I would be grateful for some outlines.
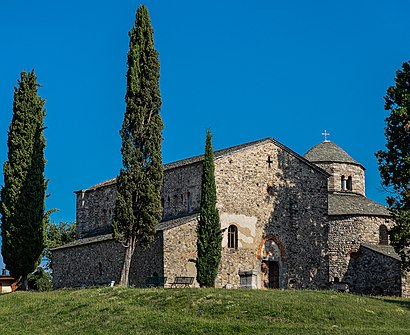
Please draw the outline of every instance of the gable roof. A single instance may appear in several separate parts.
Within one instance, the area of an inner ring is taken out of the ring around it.
[[[366,248],[370,250],[381,254],[399,261],[401,261],[401,259],[399,255],[395,252],[394,248],[390,245],[385,245],[365,244],[361,244],[361,246]]]
[[[361,195],[349,193],[329,193],[328,198],[328,215],[333,216],[348,215],[383,216],[390,217],[391,215],[386,207]]]
[[[63,249],[80,246],[95,243],[107,241],[114,239],[111,233],[109,234],[99,235],[85,238],[81,238],[74,241],[58,247],[51,249],[52,251],[56,250]],[[199,217],[199,213],[195,213],[190,215],[169,220],[160,222],[156,227],[156,232],[168,230],[185,224],[197,219]]]
[[[325,171],[305,158],[301,156],[289,148],[277,141],[272,137],[268,137],[263,139],[246,143],[239,145],[215,151],[214,156],[215,160],[242,150],[248,149],[262,144],[268,143],[272,143],[280,148],[289,154],[323,175],[327,177],[331,176]],[[202,162],[204,158],[204,155],[199,155],[168,163],[163,166],[165,172],[167,171],[181,167],[197,163]],[[90,187],[87,189],[76,191],[75,193],[98,189],[99,188],[112,185],[116,183],[116,177],[111,179],[103,182]]]
[[[352,164],[360,166],[364,168],[361,164],[354,160],[349,154],[336,144],[330,141],[325,141],[320,143],[313,147],[304,154],[304,158],[308,159],[309,161],[317,163],[322,162],[332,162],[345,163]]]
[[[173,219],[159,223],[156,228],[157,231],[162,231],[171,229],[185,224],[195,220],[200,217],[199,216],[199,212],[194,214],[190,215]]]

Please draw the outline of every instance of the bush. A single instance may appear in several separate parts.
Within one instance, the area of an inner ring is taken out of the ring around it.
[[[50,273],[45,271],[43,267],[38,267],[37,270],[28,276],[28,285],[30,290],[43,291],[50,291],[52,288],[51,274]]]

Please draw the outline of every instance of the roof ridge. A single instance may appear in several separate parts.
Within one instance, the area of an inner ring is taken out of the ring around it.
[[[291,155],[303,162],[315,170],[319,172],[328,177],[331,175],[321,168],[304,157],[300,155],[288,147],[284,145],[272,137],[267,137],[262,139],[248,142],[241,144],[218,150],[214,151],[214,158],[218,159],[226,155],[231,154],[237,151],[261,144],[266,142],[270,142],[274,144]],[[163,165],[164,171],[169,170],[183,166],[197,163],[202,161],[204,157],[204,154],[202,154],[171,162]],[[110,179],[92,186],[86,189],[77,191],[75,193],[83,191],[93,190],[102,187],[108,186],[114,184],[117,178],[112,178]]]

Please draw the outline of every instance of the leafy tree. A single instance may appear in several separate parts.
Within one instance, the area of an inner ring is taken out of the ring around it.
[[[126,110],[121,131],[122,145],[121,151],[123,160],[123,166],[117,179],[117,191],[115,208],[113,220],[113,235],[115,239],[123,243],[125,248],[124,261],[119,284],[127,287],[129,280],[129,273],[132,257],[137,244],[146,247],[152,242],[156,229],[156,224],[160,221],[162,211],[160,197],[160,193],[163,182],[163,172],[161,148],[163,123],[160,115],[161,101],[159,85],[159,74],[160,66],[157,52],[154,47],[153,32],[147,7],[143,5],[137,10],[135,24],[129,33],[130,39],[127,64],[128,68],[127,75]]]
[[[52,267],[52,255],[50,250],[68,243],[73,242],[76,238],[76,222],[69,223],[67,222],[60,222],[60,224],[47,222],[46,229],[46,236],[44,252],[43,256],[47,259],[47,263],[46,268]]]
[[[402,69],[396,72],[395,85],[388,88],[385,98],[385,110],[389,111],[390,113],[386,120],[385,134],[387,142],[385,151],[381,150],[376,153],[383,185],[387,187],[392,194],[386,199],[395,221],[395,224],[390,232],[391,241],[396,250],[400,255],[402,259],[404,267],[410,269],[410,62],[406,62],[402,64]]]
[[[222,231],[220,227],[219,213],[216,207],[217,200],[214,170],[214,156],[212,146],[212,136],[210,130],[207,130],[205,150],[203,165],[201,192],[200,215],[197,230],[197,245],[198,255],[196,263],[197,271],[197,280],[201,287],[214,287],[220,261],[221,257],[221,253]]]
[[[51,274],[41,267],[38,267],[34,272],[28,275],[28,285],[29,289],[39,291],[49,291],[52,289],[52,285]]]
[[[4,185],[1,191],[2,251],[4,262],[11,275],[19,279],[22,288],[27,290],[27,275],[33,272],[40,262],[44,246],[45,226],[48,216],[45,212],[45,195],[47,184],[44,174],[45,162],[44,156],[45,142],[44,133],[45,101],[38,94],[37,80],[34,70],[28,73],[22,72],[17,86],[14,91],[13,115],[8,134],[8,160],[4,164]]]

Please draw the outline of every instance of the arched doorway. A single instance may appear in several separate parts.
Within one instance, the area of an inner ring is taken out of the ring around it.
[[[260,278],[260,287],[270,289],[277,289],[283,286],[281,278],[283,271],[283,262],[285,255],[283,247],[281,243],[273,236],[268,236],[261,242],[258,257],[261,261]]]

